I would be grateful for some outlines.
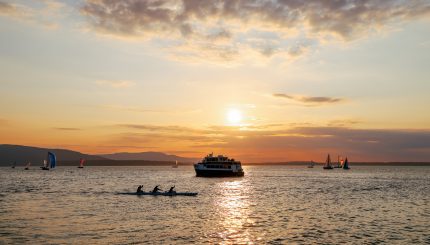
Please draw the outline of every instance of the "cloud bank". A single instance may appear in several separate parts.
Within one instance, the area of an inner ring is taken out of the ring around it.
[[[292,59],[305,53],[312,47],[333,40],[351,41],[365,37],[374,32],[378,32],[395,23],[400,23],[422,18],[430,15],[430,2],[425,0],[345,0],[331,1],[321,0],[309,1],[287,0],[219,0],[204,1],[200,0],[125,0],[121,1],[101,0],[87,0],[81,9],[81,13],[85,15],[91,27],[97,32],[121,38],[151,40],[161,44],[172,56],[189,59],[196,58],[229,61],[247,58],[259,58],[280,56],[286,59]]]
[[[211,126],[204,128],[197,128],[177,126],[162,126],[131,124],[122,124],[114,126],[126,131],[115,135],[112,142],[126,142],[136,145],[164,147],[165,144],[184,147],[182,150],[199,149],[200,152],[210,152],[227,153],[248,162],[308,160],[323,161],[327,154],[348,156],[355,161],[430,161],[430,130],[416,130],[398,129],[394,130],[374,129],[359,129],[348,127],[345,121],[345,126],[319,126],[291,127],[287,125],[264,125],[244,127],[222,126]],[[357,123],[353,120],[352,124]]]

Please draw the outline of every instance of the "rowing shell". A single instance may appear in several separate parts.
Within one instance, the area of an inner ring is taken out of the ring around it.
[[[125,195],[136,195],[140,196],[143,195],[160,196],[195,196],[199,193],[195,192],[154,192],[138,192],[140,193],[134,192],[124,192],[122,193],[118,193],[116,194]]]

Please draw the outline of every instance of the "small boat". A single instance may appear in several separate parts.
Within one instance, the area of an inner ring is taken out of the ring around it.
[[[346,157],[343,165],[343,169],[345,170],[349,170],[350,169],[347,157]]]
[[[84,168],[84,165],[85,159],[81,158],[80,160],[80,164],[79,164],[78,168]]]
[[[25,170],[29,170],[31,163],[32,162],[28,162],[24,169]]]
[[[311,160],[310,164],[306,167],[311,168],[313,168],[315,166],[315,162],[314,162]]]
[[[336,168],[342,168],[343,161],[342,157],[338,155],[338,159],[337,164],[332,167]]]
[[[116,194],[125,195],[135,195],[139,196],[143,195],[156,196],[195,196],[199,194],[196,192],[121,192],[123,193],[118,193]]]
[[[323,167],[323,169],[325,169],[329,170],[333,169],[333,167],[331,163],[330,154],[328,154],[326,161]]]
[[[11,168],[13,168],[13,170],[16,166],[16,161],[12,164]]]
[[[179,164],[178,166],[178,161],[176,159],[175,164],[176,165],[172,165],[172,168],[178,168]]]
[[[52,169],[56,167],[56,157],[54,153],[48,152],[47,156],[47,160],[44,160],[44,164],[43,167],[40,168],[43,170],[48,170]]]

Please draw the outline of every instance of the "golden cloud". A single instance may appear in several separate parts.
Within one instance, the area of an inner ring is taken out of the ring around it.
[[[324,0],[308,1],[286,0],[250,0],[246,1],[228,0],[213,0],[209,1],[193,0],[125,0],[121,1],[99,0],[87,0],[81,9],[82,14],[86,16],[91,27],[98,32],[123,38],[142,39],[161,39],[165,41],[167,50],[171,56],[181,59],[213,60],[219,62],[234,61],[247,59],[279,57],[289,60],[302,55],[310,48],[328,37],[348,41],[365,37],[392,24],[417,19],[430,14],[430,2],[423,0],[351,1],[328,1]]]

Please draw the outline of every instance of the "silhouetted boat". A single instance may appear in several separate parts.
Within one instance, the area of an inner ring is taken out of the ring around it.
[[[306,167],[311,168],[313,168],[315,166],[315,162],[314,162],[311,160],[310,164]]]
[[[244,176],[244,172],[241,165],[241,161],[236,161],[225,156],[221,155],[215,156],[211,153],[204,158],[200,163],[194,164],[195,171],[197,177],[240,177]]]
[[[54,153],[48,152],[47,156],[47,160],[44,160],[44,166],[40,168],[43,170],[48,170],[52,169],[56,167],[56,157]]]
[[[171,168],[178,168],[178,161],[175,161],[175,164],[171,166],[173,167]]]
[[[196,192],[124,192],[122,193],[118,193],[116,194],[125,195],[136,195],[140,196],[141,195],[160,196],[195,196],[199,194]]]
[[[342,168],[343,161],[342,157],[338,155],[338,157],[337,164],[332,167],[334,168]]]
[[[330,154],[328,154],[326,161],[323,167],[323,169],[327,169],[328,170],[333,169],[333,167],[331,163]]]
[[[85,159],[81,158],[80,160],[80,164],[79,164],[78,168],[84,168],[84,165]]]
[[[16,166],[16,161],[12,164],[11,168],[13,168],[13,170]]]
[[[345,170],[349,170],[350,169],[347,157],[346,157],[343,165],[343,169]]]
[[[25,168],[23,169],[25,170],[29,170],[31,163],[32,162],[28,162]]]

